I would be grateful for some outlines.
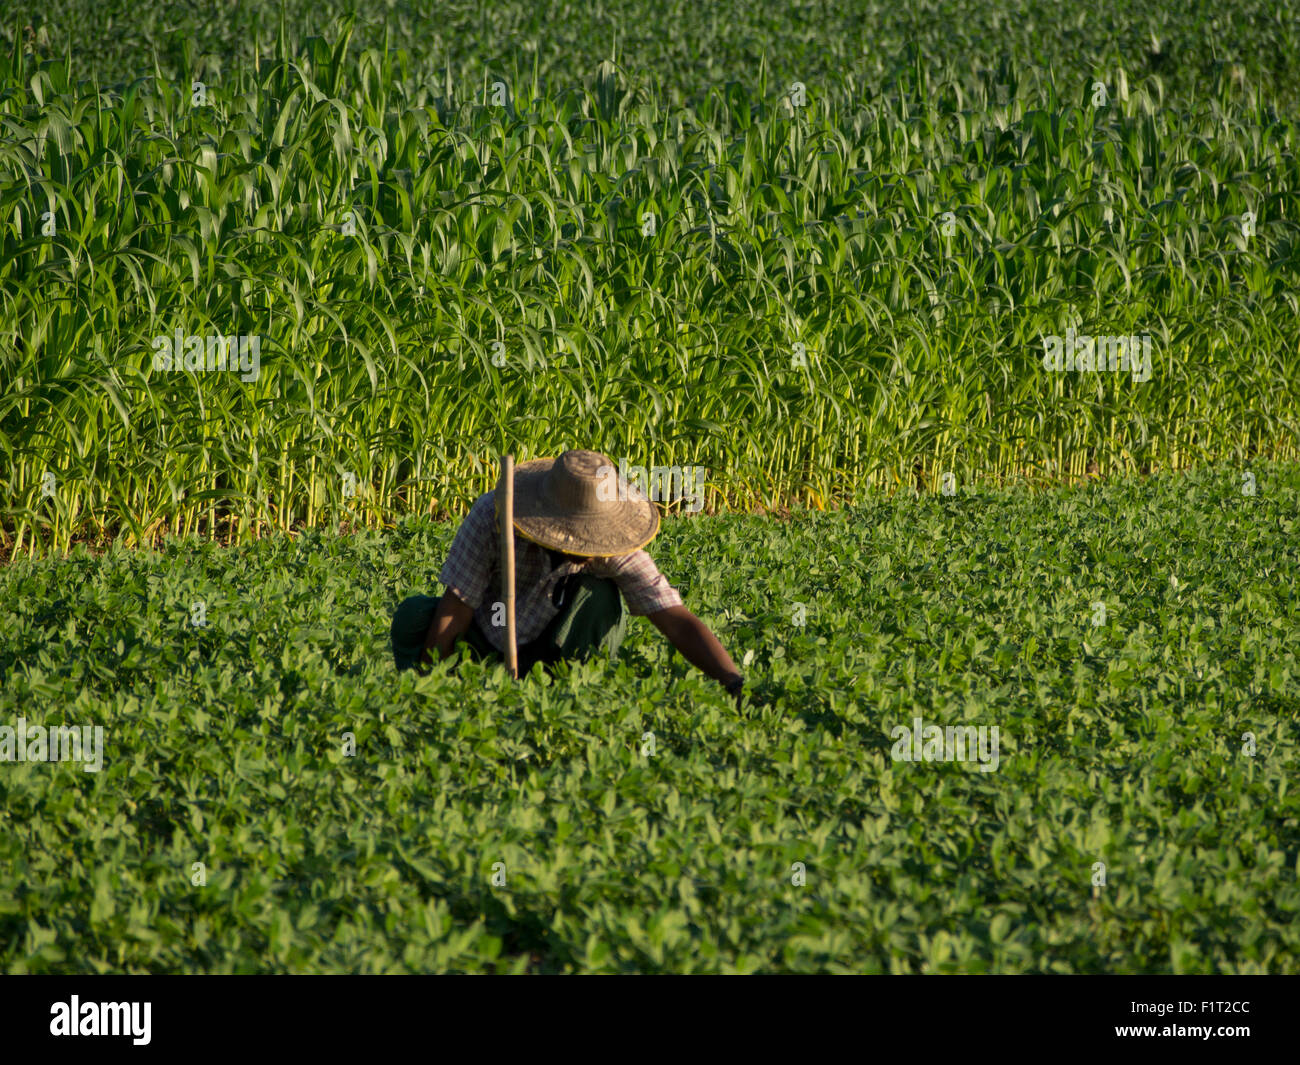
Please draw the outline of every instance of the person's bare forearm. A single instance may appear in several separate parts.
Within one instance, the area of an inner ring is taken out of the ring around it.
[[[440,660],[448,658],[453,652],[455,643],[468,629],[473,617],[472,609],[452,593],[448,592],[443,596],[426,636],[425,645],[418,666],[424,672],[433,661],[430,651],[436,651]]]
[[[739,679],[741,675],[733,660],[717,638],[708,627],[686,608],[678,607],[651,616],[651,620],[665,635],[684,658],[711,678],[725,685]]]

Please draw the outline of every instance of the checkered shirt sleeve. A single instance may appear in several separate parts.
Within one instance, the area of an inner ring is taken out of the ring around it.
[[[458,530],[439,575],[440,582],[471,608],[476,609],[482,604],[492,578],[499,565],[499,546],[496,530],[493,491],[478,497]]]
[[[632,615],[648,615],[671,607],[684,605],[679,592],[666,580],[646,550],[639,550],[629,554],[606,559],[596,559],[587,564],[586,571],[595,576],[612,578],[618,586]]]

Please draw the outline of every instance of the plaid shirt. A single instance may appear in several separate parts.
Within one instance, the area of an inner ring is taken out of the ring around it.
[[[552,594],[563,577],[580,573],[615,580],[632,615],[647,615],[684,603],[678,591],[664,578],[647,552],[641,549],[626,555],[556,564],[547,549],[515,534],[516,594],[516,636],[520,647],[537,638],[561,610],[552,602]],[[500,544],[493,491],[476,500],[458,531],[439,575],[440,582],[471,608],[480,629],[498,650],[505,651],[505,624],[493,624],[493,604],[500,599]]]

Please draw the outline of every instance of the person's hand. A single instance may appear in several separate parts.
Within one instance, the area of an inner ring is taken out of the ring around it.
[[[724,679],[720,682],[727,693],[733,697],[738,708],[742,705],[745,694],[743,675],[737,673],[732,676]]]

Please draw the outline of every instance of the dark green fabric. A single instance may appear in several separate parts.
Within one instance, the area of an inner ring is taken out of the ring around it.
[[[562,660],[584,660],[601,650],[613,661],[626,634],[627,614],[617,584],[611,579],[579,575],[565,581],[561,592],[568,597],[560,613],[528,648],[538,661],[550,663]],[[522,648],[519,656],[521,673],[525,670]]]
[[[520,675],[526,674],[538,661],[547,666],[562,660],[584,660],[600,650],[614,660],[626,634],[627,614],[618,586],[612,579],[577,575],[563,580],[555,592],[560,599],[560,612],[537,639],[518,649]],[[397,670],[413,668],[418,661],[440,600],[428,595],[415,595],[404,600],[394,612],[390,635]],[[502,658],[474,620],[462,639],[476,658]]]
[[[403,600],[394,612],[390,628],[390,639],[397,670],[413,668],[417,662],[438,603],[436,598],[425,595],[414,595]]]

